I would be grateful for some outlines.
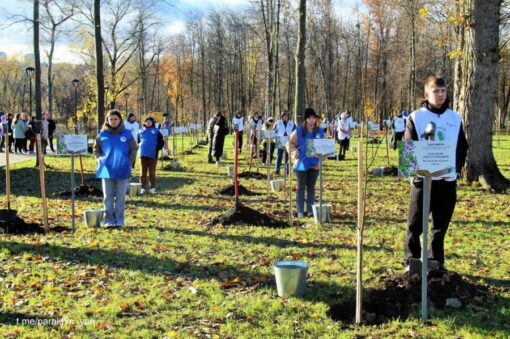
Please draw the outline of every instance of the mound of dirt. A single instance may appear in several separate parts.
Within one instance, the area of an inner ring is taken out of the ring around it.
[[[362,316],[364,324],[376,325],[396,319],[407,319],[410,313],[417,310],[421,302],[421,280],[418,274],[411,276],[405,275],[384,276],[379,279],[383,289],[365,290]],[[482,305],[487,302],[489,292],[487,287],[473,282],[465,277],[453,272],[430,271],[428,279],[428,293],[429,303],[438,309],[447,308],[447,303],[453,300],[457,303],[457,308],[463,308],[470,304]],[[332,305],[328,313],[332,319],[345,323],[354,323],[355,309],[355,299],[351,299]]]
[[[163,170],[168,171],[183,171],[183,169],[180,162],[176,161],[172,161],[171,163],[163,167]]]
[[[234,196],[235,194],[235,189],[234,185],[229,185],[217,191],[218,194],[223,195]],[[239,185],[239,195],[244,195],[248,196],[259,195],[258,193],[254,192],[251,191],[242,185]]]
[[[210,226],[217,224],[220,224],[224,226],[235,224],[247,224],[257,226],[263,226],[275,228],[281,228],[289,226],[286,222],[282,222],[274,219],[262,213],[241,204],[236,204],[236,206],[225,213],[218,216],[212,219],[209,223]]]
[[[243,173],[239,173],[238,176],[240,178],[245,178],[262,179],[267,179],[267,175],[261,173],[253,172],[241,172]]]
[[[35,223],[26,223],[24,220],[17,216],[15,222],[6,222],[0,223],[0,233],[7,234],[44,234],[44,229],[39,224]]]
[[[95,187],[91,186],[83,185],[74,188],[75,197],[81,197],[92,196],[101,197],[103,196],[103,192],[99,189]],[[59,192],[55,194],[61,197],[71,197],[71,191],[62,191],[64,192]]]

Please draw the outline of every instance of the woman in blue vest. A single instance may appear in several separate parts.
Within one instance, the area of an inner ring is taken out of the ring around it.
[[[156,194],[156,173],[158,153],[164,146],[164,140],[162,135],[156,127],[156,123],[154,117],[148,117],[145,121],[142,129],[139,134],[139,153],[141,168],[141,175],[140,179],[142,188],[140,193],[143,194],[146,192],[147,172],[149,172],[150,187],[149,192],[152,194]]]
[[[106,119],[100,132],[95,140],[94,151],[98,166],[96,173],[96,178],[102,179],[102,186],[104,198],[103,201],[105,212],[104,227],[124,226],[125,197],[131,173],[131,165],[136,156],[137,144],[130,131],[126,129],[122,121],[122,116],[118,110],[110,110],[107,114]]]
[[[307,194],[306,204],[307,208],[306,216],[313,216],[312,206],[315,200],[315,186],[319,173],[319,157],[310,157],[306,155],[306,143],[308,139],[324,138],[324,129],[317,127],[317,115],[313,108],[306,108],[304,114],[305,122],[300,126],[291,134],[288,143],[288,151],[294,161],[294,169],[297,179],[296,206],[298,218],[304,217],[305,187]]]

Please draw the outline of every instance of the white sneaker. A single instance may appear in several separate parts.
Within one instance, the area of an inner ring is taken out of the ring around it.
[[[156,194],[157,193],[156,188],[152,188],[149,190],[150,194]]]
[[[146,191],[143,187],[140,191],[140,195],[142,195],[146,193]]]

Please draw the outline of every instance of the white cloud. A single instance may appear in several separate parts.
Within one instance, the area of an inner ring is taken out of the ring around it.
[[[186,24],[185,21],[178,19],[171,19],[171,22],[163,26],[163,31],[165,36],[172,35],[176,35],[183,32],[186,28]]]

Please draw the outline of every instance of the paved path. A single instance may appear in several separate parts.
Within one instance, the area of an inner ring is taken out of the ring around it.
[[[12,166],[12,164],[32,159],[36,160],[35,159],[35,154],[31,154],[27,155],[11,153],[9,155],[9,162]],[[4,167],[6,163],[6,155],[4,152],[0,152],[0,167]]]

